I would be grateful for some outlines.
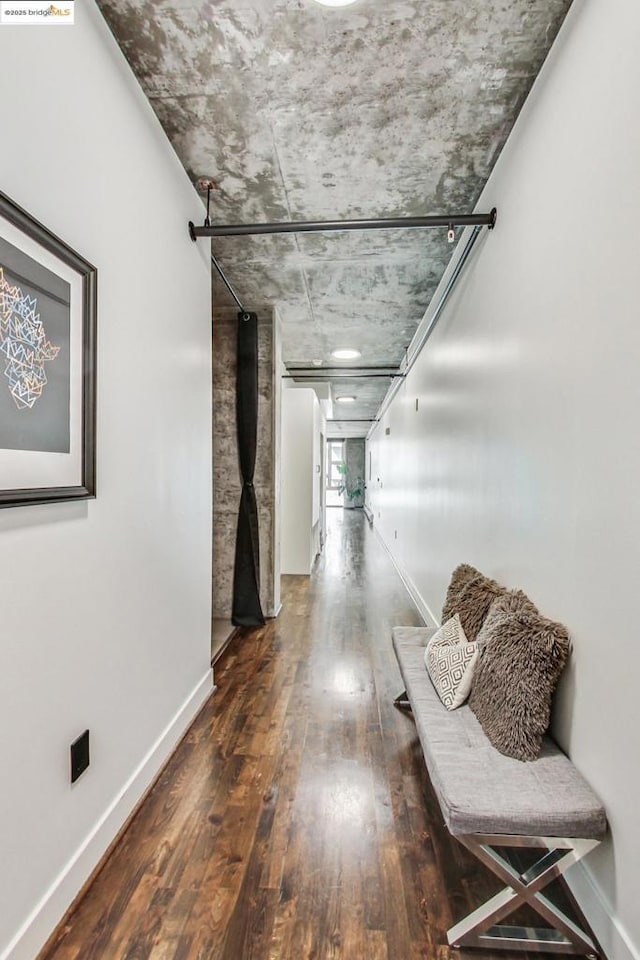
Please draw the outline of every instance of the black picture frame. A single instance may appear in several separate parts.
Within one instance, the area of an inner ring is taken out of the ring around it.
[[[97,269],[53,233],[0,191],[0,508],[95,498],[96,494],[96,385]]]

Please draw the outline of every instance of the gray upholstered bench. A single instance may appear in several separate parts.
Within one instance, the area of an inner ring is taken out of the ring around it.
[[[589,936],[540,892],[543,888],[597,845],[606,833],[606,816],[601,803],[569,759],[551,739],[545,738],[540,758],[527,763],[504,756],[491,745],[468,704],[449,712],[442,704],[425,668],[424,649],[433,629],[397,626],[393,631],[393,644],[406,690],[395,701],[411,707],[430,778],[448,830],[508,886],[448,931],[449,945],[532,950],[597,955],[597,948]],[[523,903],[529,903],[550,926],[541,928],[510,926],[499,923]],[[499,849],[520,847],[539,848],[542,852],[536,864],[522,874]]]

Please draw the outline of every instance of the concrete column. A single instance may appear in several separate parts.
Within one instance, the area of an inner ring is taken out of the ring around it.
[[[213,618],[231,618],[232,592],[237,517],[241,488],[237,449],[235,396],[237,309],[214,305],[213,326]],[[260,588],[263,613],[269,617],[277,615],[280,605],[280,580],[278,534],[279,447],[280,393],[281,389],[279,328],[277,313],[258,314],[259,355],[259,374],[258,441],[254,482],[258,506],[260,537]]]

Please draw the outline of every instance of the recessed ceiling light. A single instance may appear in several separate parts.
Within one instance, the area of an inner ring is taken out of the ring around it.
[[[357,1],[355,0],[316,0],[316,2],[321,4],[321,5],[333,7],[340,7],[349,5]]]
[[[361,353],[356,349],[346,348],[344,349],[337,349],[332,351],[332,355],[335,359],[342,360],[349,360],[356,359],[361,357]]]
[[[348,403],[355,402],[356,398],[353,396],[341,396],[336,398],[337,402],[344,403]]]

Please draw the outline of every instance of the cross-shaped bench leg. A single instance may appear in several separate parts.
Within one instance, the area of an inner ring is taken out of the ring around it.
[[[481,947],[495,949],[518,949],[597,956],[598,950],[591,937],[539,891],[599,844],[596,840],[570,838],[553,838],[498,835],[465,835],[455,837],[507,884],[505,888],[450,929],[447,936],[449,944],[455,947]],[[536,864],[520,874],[496,848],[533,847],[543,851]],[[550,926],[540,928],[504,925],[499,922],[524,903],[530,905]]]

